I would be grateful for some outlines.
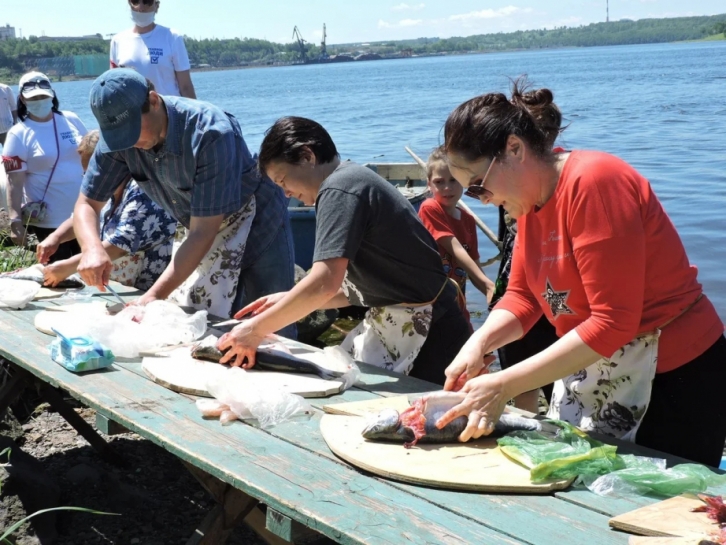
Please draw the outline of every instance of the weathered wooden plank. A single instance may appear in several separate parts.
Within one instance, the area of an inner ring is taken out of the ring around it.
[[[310,527],[342,543],[400,543],[405,540],[416,543],[520,543],[485,527],[376,480],[364,476],[345,466],[279,440],[242,423],[222,429],[217,422],[203,421],[189,401],[120,368],[81,376],[70,373],[50,360],[38,341],[39,335],[26,323],[9,319],[0,319],[0,353],[54,386],[62,387],[99,412],[159,444],[179,457],[273,507],[277,511]]]
[[[270,532],[279,537],[284,541],[290,543],[297,543],[301,541],[306,541],[315,537],[319,537],[318,533],[302,525],[296,521],[280,513],[273,509],[268,507],[266,511],[266,527]]]
[[[108,436],[116,435],[130,432],[129,430],[117,423],[103,415],[98,413],[96,413],[95,423],[98,430]]]

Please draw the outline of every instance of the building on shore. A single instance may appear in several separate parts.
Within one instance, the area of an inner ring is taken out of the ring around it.
[[[16,38],[16,32],[15,27],[13,27],[8,24],[4,26],[0,26],[0,40],[7,40]]]

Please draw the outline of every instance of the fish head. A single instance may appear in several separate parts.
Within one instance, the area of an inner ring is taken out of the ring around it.
[[[400,421],[400,416],[398,411],[394,409],[389,408],[383,410],[373,417],[367,422],[366,426],[362,432],[362,436],[367,439],[385,438],[395,434],[399,427]]]

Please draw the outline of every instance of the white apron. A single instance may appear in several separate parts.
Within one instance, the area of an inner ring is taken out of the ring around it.
[[[555,382],[548,417],[567,421],[585,431],[591,431],[633,442],[650,402],[652,386],[656,371],[660,329],[652,333],[641,336],[622,347],[610,358],[603,358],[575,374]]]
[[[256,210],[256,202],[254,194],[245,207],[224,220],[210,249],[192,274],[167,298],[182,306],[188,306],[198,310],[206,310],[212,315],[224,318],[230,317],[239,281],[241,265],[247,241]]]

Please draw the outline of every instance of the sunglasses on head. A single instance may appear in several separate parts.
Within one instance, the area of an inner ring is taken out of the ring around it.
[[[40,80],[38,81],[31,81],[27,82],[22,85],[22,91],[27,91],[32,90],[37,88],[47,90],[51,90],[51,85],[49,81],[45,80]]]
[[[479,180],[470,184],[466,189],[463,194],[471,198],[478,199],[485,194],[487,190],[484,186],[487,178],[496,160],[496,155],[492,160],[483,177]]]
[[[153,6],[156,2],[158,0],[129,0],[129,1],[132,6],[137,7],[141,5],[148,6]]]

